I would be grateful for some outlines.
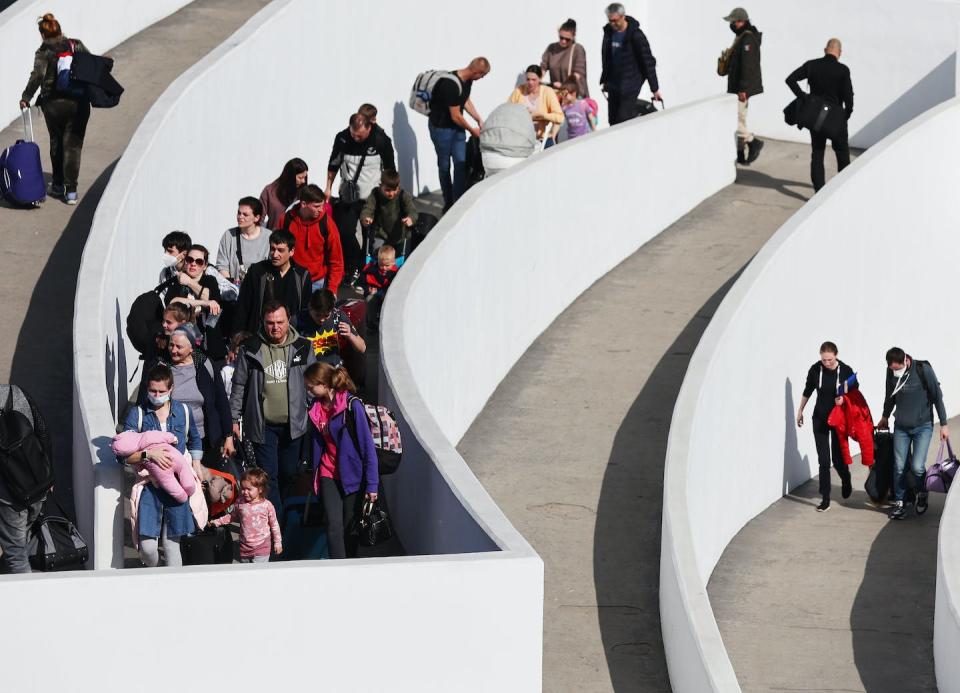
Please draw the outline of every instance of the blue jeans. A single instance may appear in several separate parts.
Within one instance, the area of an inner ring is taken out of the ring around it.
[[[439,128],[430,125],[429,132],[437,154],[439,179],[446,209],[448,208],[462,196],[466,189],[466,133],[463,129]],[[451,158],[453,162],[453,179],[451,182],[450,166]]]
[[[254,445],[257,463],[269,476],[269,490],[267,496],[274,506],[278,519],[282,524],[283,510],[283,501],[289,494],[289,489],[295,477],[300,460],[301,444],[301,437],[291,439],[288,425],[265,424],[263,433],[264,443]]]
[[[902,484],[902,478],[908,465],[915,483],[913,487],[918,491],[924,491],[923,485],[925,470],[925,463],[933,431],[933,424],[929,423],[911,428],[903,428],[895,426],[893,442],[894,450],[894,496],[897,501],[903,501],[905,488]]]

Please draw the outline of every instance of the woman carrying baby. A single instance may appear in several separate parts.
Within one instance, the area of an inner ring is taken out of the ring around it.
[[[202,521],[198,520],[189,500],[180,502],[155,483],[144,483],[134,506],[141,561],[148,567],[159,566],[158,540],[163,546],[166,566],[182,566],[179,541],[181,537],[194,533],[198,526],[204,526],[207,520],[202,495],[198,493],[203,514]],[[201,437],[190,407],[172,398],[173,374],[167,365],[157,365],[149,370],[146,377],[146,403],[129,408],[122,430],[140,432],[159,431],[172,434],[176,440],[170,443],[180,455],[185,453],[191,458],[193,468],[199,472],[202,455]],[[125,463],[139,465],[152,462],[161,470],[173,470],[176,466],[176,461],[164,445],[152,445],[121,459]]]

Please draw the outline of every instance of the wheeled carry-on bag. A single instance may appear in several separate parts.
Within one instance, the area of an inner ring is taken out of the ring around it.
[[[25,206],[37,206],[46,199],[46,187],[42,169],[39,146],[35,143],[34,139],[31,110],[27,108],[21,111],[25,139],[20,140],[0,153],[0,193],[14,205]]]
[[[894,462],[893,443],[893,433],[888,430],[874,429],[874,464],[871,468],[864,486],[869,497],[875,502],[880,503],[886,500],[893,489]]]

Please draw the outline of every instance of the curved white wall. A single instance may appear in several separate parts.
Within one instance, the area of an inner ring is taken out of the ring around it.
[[[933,363],[942,384],[949,413],[960,411],[960,371],[953,367],[960,344],[960,333],[953,326],[960,201],[956,195],[956,162],[960,156],[960,101],[952,100],[918,118],[866,153],[787,222],[759,253],[729,293],[704,334],[690,364],[675,407],[667,451],[661,563],[661,619],[672,685],[679,692],[739,690],[709,603],[705,585],[725,547],[746,522],[817,471],[813,437],[805,428],[798,433],[793,419],[809,365],[816,360],[818,344],[827,339],[838,342],[843,360],[858,371],[863,391],[877,418],[882,408],[886,349],[895,344]],[[956,584],[957,556],[950,550],[941,555],[941,575],[954,579],[940,585],[937,619],[937,670],[941,691],[960,685],[955,673],[950,672],[960,640],[953,598],[948,613],[942,611],[948,585]],[[940,526],[949,528],[953,501]]]
[[[949,494],[941,518],[938,545],[934,635],[935,670],[939,691],[943,693],[955,693],[960,690],[960,659],[957,655],[960,650],[960,544],[956,539],[955,529],[960,525],[960,503],[957,492]]]
[[[20,0],[0,14],[0,45],[3,51],[3,59],[0,63],[0,94],[4,95],[0,108],[0,123],[6,123],[19,116],[17,103],[33,67],[33,56],[41,41],[37,26],[37,19],[48,12],[55,13],[66,35],[82,39],[91,51],[102,53],[119,44],[129,37],[188,4],[190,0],[150,0],[146,2],[131,2],[127,0],[41,0],[34,1]]]

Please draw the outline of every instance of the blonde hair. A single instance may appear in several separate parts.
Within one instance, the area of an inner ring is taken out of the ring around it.
[[[335,367],[325,362],[316,362],[309,367],[304,374],[304,379],[308,385],[322,384],[336,391],[347,391],[352,394],[356,394],[356,387],[346,370],[343,366]]]
[[[45,39],[50,38],[54,38],[62,35],[62,30],[59,22],[52,13],[47,13],[38,19],[38,27],[41,34]]]
[[[378,260],[389,258],[396,259],[396,251],[394,247],[388,244],[384,244],[379,248],[377,255]]]

